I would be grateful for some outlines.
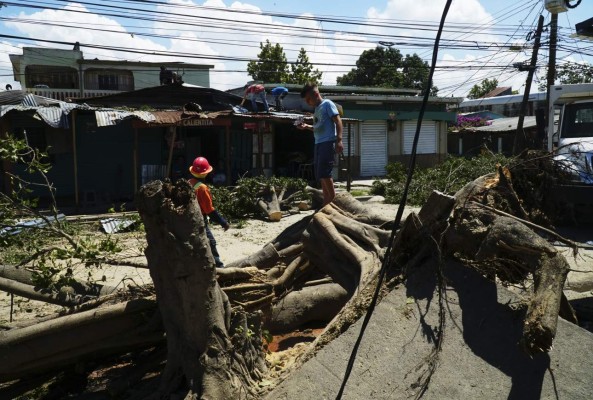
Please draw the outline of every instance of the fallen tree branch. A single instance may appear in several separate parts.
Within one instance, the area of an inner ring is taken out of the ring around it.
[[[554,237],[561,242],[569,246],[573,249],[574,254],[576,257],[577,249],[580,248],[589,250],[593,250],[593,246],[582,245],[564,237],[557,233],[551,230],[526,220],[484,204],[479,203],[475,201],[471,201],[470,204],[478,206],[482,208],[490,211],[502,216],[508,217],[516,220],[522,223],[531,228],[545,232],[550,235]]]
[[[73,288],[65,289],[57,294],[50,291],[44,292],[35,289],[33,285],[28,285],[8,279],[0,277],[0,290],[19,296],[52,304],[69,307],[81,304],[86,300],[83,296],[75,294]]]

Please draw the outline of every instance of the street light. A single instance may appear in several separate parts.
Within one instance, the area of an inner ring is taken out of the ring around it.
[[[593,18],[590,18],[586,20],[575,25],[576,34],[575,35],[571,35],[571,37],[577,37],[583,39],[592,40],[593,38]]]

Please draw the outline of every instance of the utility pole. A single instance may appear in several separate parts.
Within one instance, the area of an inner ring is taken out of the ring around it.
[[[540,41],[543,28],[544,17],[540,15],[536,32],[534,44],[528,75],[526,81],[524,93],[521,105],[513,147],[513,154],[516,155],[526,147],[526,137],[523,128],[524,119],[526,111],[532,82],[536,66],[538,53],[540,45]]]
[[[546,118],[552,115],[553,116],[552,108],[553,106],[550,102],[550,94],[551,86],[555,84],[556,66],[557,36],[558,22],[558,13],[551,13],[550,35],[549,58],[547,78],[546,101]],[[547,120],[546,122],[546,126],[550,126]]]

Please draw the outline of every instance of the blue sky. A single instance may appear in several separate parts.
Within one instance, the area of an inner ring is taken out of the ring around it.
[[[168,55],[156,56],[82,47],[86,58],[162,61],[166,60],[214,64],[210,85],[223,90],[242,85],[248,78],[245,61],[231,61],[236,57],[253,60],[259,51],[258,43],[267,39],[284,47],[289,60],[295,60],[298,49],[305,48],[311,60],[322,71],[324,84],[334,84],[336,78],[349,70],[363,50],[377,46],[379,41],[392,42],[404,54],[416,53],[429,62],[431,55],[430,43],[435,34],[434,30],[446,0],[310,1],[250,0],[239,2],[216,0],[161,0],[165,4],[143,7],[134,19],[134,11],[112,8],[108,6],[139,8],[133,1],[81,0],[77,3],[57,0],[20,1],[14,3],[42,5],[48,9],[11,6],[0,9],[0,34],[88,44],[123,47],[166,54],[172,51],[195,57],[181,58]],[[434,83],[441,89],[439,95],[465,96],[472,85],[486,78],[497,78],[500,84],[521,91],[526,76],[509,67],[514,63],[530,59],[532,42],[525,39],[533,28],[541,11],[548,23],[551,15],[543,9],[544,0],[455,0],[448,17],[437,69]],[[593,42],[571,39],[569,35],[575,24],[593,16],[592,1],[584,1],[577,8],[559,15],[561,48],[558,55],[559,62],[592,62]],[[20,53],[20,46],[61,47],[46,43],[0,38],[0,87],[13,82],[8,53]],[[282,18],[271,14],[301,15],[302,19]],[[546,49],[537,64],[545,65],[547,58]],[[146,21],[136,17],[157,17],[161,21]],[[107,29],[113,32],[94,31],[82,28]],[[122,13],[130,18],[104,15]],[[341,19],[345,23],[337,24],[327,19]],[[66,10],[83,10],[84,15]],[[508,51],[511,45],[522,51]],[[537,75],[546,74],[541,69]],[[158,14],[146,14],[158,10]]]

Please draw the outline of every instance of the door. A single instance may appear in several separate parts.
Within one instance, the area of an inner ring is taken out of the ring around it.
[[[366,121],[362,123],[361,146],[361,176],[367,177],[380,176],[385,176],[385,167],[387,163],[387,130],[386,121]]]
[[[421,128],[417,149],[417,154],[437,154],[437,129],[435,121],[423,121]],[[413,140],[416,132],[417,120],[404,121],[403,136],[403,154],[411,154],[412,150]]]

